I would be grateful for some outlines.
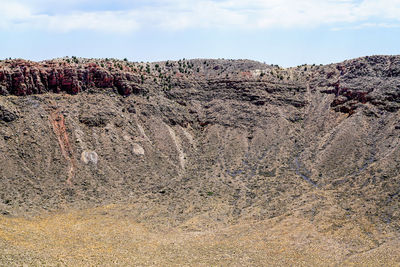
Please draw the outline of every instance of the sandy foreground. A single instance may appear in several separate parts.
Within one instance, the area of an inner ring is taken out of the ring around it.
[[[139,222],[129,212],[132,207],[117,205],[110,205],[97,208],[69,211],[26,218],[0,216],[0,266],[7,266],[126,266],[310,266],[400,266],[400,244],[399,239],[389,234],[381,233],[384,241],[379,242],[369,237],[367,233],[377,230],[366,222],[344,222],[339,220],[316,227],[312,222],[293,215],[284,216],[259,222],[242,221],[230,226],[211,226],[207,229],[205,218],[194,218],[178,226],[169,226],[165,223],[155,223],[143,220]]]

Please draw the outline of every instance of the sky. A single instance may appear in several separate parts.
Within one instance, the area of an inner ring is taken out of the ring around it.
[[[154,61],[200,58],[250,59],[286,67],[304,64],[326,64],[363,56],[382,54],[400,54],[400,0],[209,0],[112,0],[0,0],[0,59],[10,58],[22,58],[36,61],[67,56],[74,56],[90,58],[127,58],[131,61]]]

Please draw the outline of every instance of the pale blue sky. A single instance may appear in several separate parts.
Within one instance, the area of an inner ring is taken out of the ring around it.
[[[124,58],[134,61],[154,61],[185,58],[246,58],[284,66],[292,66],[308,63],[324,64],[361,56],[380,54],[400,54],[400,0],[256,0],[252,1],[226,0],[164,0],[138,1],[118,0],[114,1],[96,0],[57,0],[0,0],[0,58],[22,58],[34,60],[40,60],[66,56]]]

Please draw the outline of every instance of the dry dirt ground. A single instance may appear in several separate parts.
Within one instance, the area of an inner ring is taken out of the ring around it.
[[[187,266],[398,266],[400,262],[400,243],[398,237],[387,234],[383,243],[376,245],[365,231],[378,231],[366,221],[355,221],[351,222],[337,218],[334,225],[326,221],[317,227],[312,223],[295,215],[281,216],[264,221],[240,222],[234,225],[209,229],[188,230],[186,225],[175,227],[161,226],[138,221],[131,214],[134,206],[110,205],[91,209],[78,210],[29,218],[18,218],[0,217],[0,265],[5,266]],[[200,222],[193,219],[186,224],[196,224]],[[344,227],[339,232],[334,227]]]

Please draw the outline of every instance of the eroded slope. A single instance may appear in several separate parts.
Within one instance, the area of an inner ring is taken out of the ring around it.
[[[387,234],[397,236],[399,231],[400,110],[400,57],[375,56],[324,66],[302,66],[286,69],[251,61],[209,60],[182,60],[178,62],[136,63],[111,60],[63,59],[46,62],[4,61],[0,63],[0,124],[0,187],[0,208],[4,215],[24,215],[77,207],[100,206],[110,203],[135,206],[136,220],[150,222],[155,225],[179,226],[188,231],[212,229],[233,224],[290,216],[309,222],[320,233],[328,232],[352,254],[380,247],[388,238]],[[345,238],[352,228],[360,239]]]

